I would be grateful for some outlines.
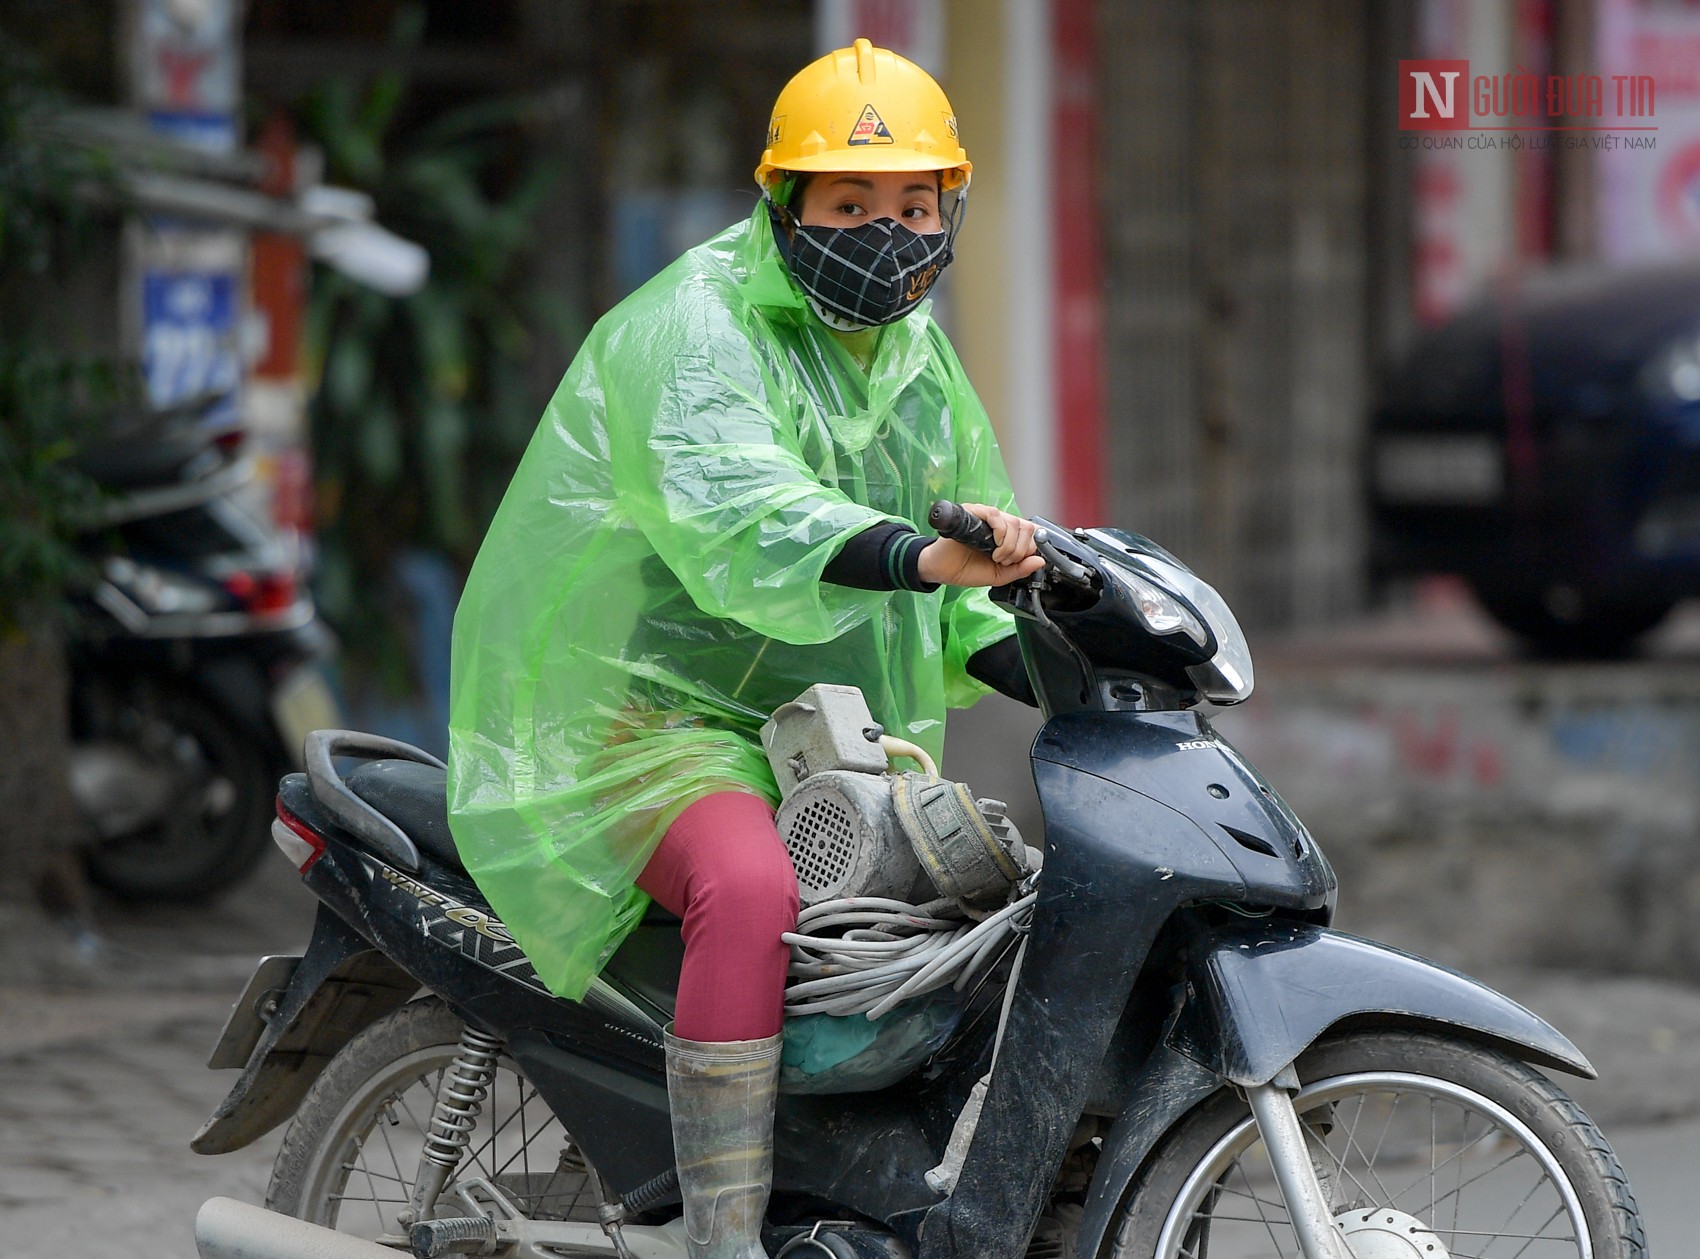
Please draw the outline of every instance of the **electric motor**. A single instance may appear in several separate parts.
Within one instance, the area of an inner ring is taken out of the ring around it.
[[[806,908],[824,901],[860,897],[931,900],[935,896],[893,807],[889,777],[848,771],[823,771],[808,776],[787,795],[776,816],[776,826],[790,853],[797,874],[801,904]]]

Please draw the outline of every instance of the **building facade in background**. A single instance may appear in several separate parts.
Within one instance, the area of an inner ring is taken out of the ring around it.
[[[404,66],[422,122],[440,105],[517,92],[539,100],[517,151],[564,158],[572,171],[540,216],[538,271],[590,321],[681,251],[754,208],[750,169],[771,102],[788,76],[819,52],[864,33],[933,69],[954,101],[976,169],[958,259],[941,287],[940,311],[999,430],[1025,507],[1071,523],[1109,523],[1151,534],[1221,587],[1250,626],[1272,628],[1322,624],[1364,604],[1361,440],[1380,365],[1420,326],[1443,318],[1477,295],[1557,260],[1662,258],[1700,246],[1700,5],[1669,0],[817,0],[493,0],[477,6],[426,0],[422,39],[397,51],[401,0],[250,0],[241,11],[239,75],[249,118],[297,107],[323,81]],[[1651,77],[1657,153],[1548,143],[1496,148],[1407,148],[1399,124],[1399,63],[1410,59],[1466,60],[1477,75]],[[150,258],[138,258],[136,310],[155,340],[193,312],[182,285],[148,288]],[[137,64],[135,104],[153,111],[191,70],[187,47]],[[562,338],[537,337],[532,385],[543,399],[577,346]],[[137,2],[136,13],[172,12],[167,0]]]

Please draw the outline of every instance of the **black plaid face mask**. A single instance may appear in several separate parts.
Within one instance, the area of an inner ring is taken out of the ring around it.
[[[845,331],[889,324],[907,315],[926,295],[952,257],[952,231],[918,234],[894,219],[882,218],[849,229],[799,224],[787,210],[770,202],[769,213],[780,254],[825,323]]]

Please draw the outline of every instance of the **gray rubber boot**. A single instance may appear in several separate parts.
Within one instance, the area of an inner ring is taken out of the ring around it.
[[[675,1153],[684,1208],[688,1253],[692,1259],[768,1259],[759,1237],[771,1186],[774,1115],[782,1036],[735,1042],[699,1042],[677,1038],[669,1029],[666,1035],[667,1079]]]

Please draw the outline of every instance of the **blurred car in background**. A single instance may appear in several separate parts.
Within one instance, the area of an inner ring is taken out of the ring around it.
[[[1372,576],[1383,578],[1439,573],[1462,575],[1491,616],[1542,654],[1572,656],[1622,655],[1681,599],[1700,592],[1700,261],[1643,270],[1551,271],[1491,295],[1420,338],[1390,373],[1374,415],[1367,447]]]

